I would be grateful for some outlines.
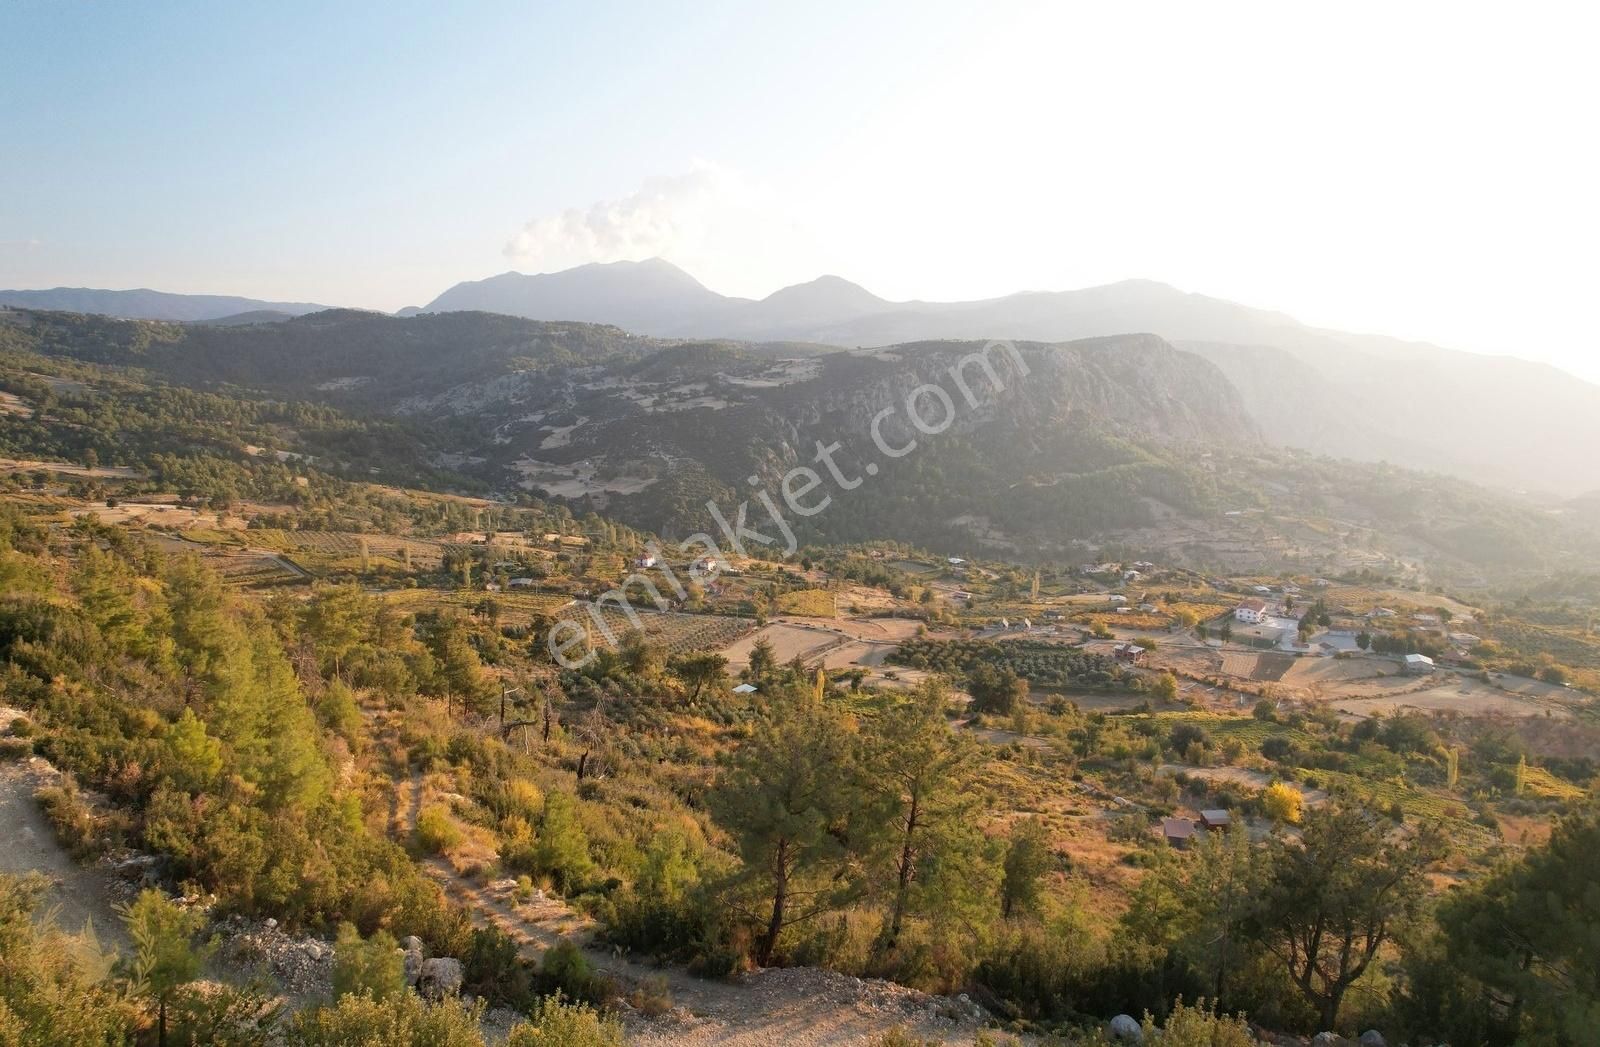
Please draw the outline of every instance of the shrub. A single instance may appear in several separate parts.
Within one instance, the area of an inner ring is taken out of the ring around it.
[[[587,958],[576,944],[568,940],[562,940],[545,952],[541,961],[539,977],[542,986],[548,994],[561,993],[573,999],[600,1004],[607,1002],[614,993],[614,987],[608,978],[596,974]]]
[[[431,854],[441,854],[459,845],[461,841],[461,833],[444,808],[437,806],[430,806],[421,811],[417,819],[416,832],[417,843],[424,852]]]
[[[352,924],[346,923],[340,926],[337,937],[332,982],[335,997],[364,994],[380,1001],[406,991],[404,964],[394,937],[386,931],[379,931],[365,941]]]
[[[1180,997],[1175,1002],[1162,1027],[1157,1029],[1152,1018],[1147,1014],[1143,1024],[1144,1042],[1161,1047],[1253,1047],[1256,1041],[1244,1019],[1235,1016],[1217,1015],[1214,1010],[1206,1008],[1203,998],[1193,1007],[1186,1006]]]
[[[1275,822],[1291,824],[1296,824],[1300,821],[1303,798],[1300,792],[1291,786],[1280,782],[1276,782],[1269,785],[1261,794],[1261,805],[1264,814]]]
[[[470,1007],[455,999],[448,999],[435,1005],[426,1004],[413,993],[405,993],[379,1001],[368,995],[346,995],[332,1005],[301,1012],[292,1023],[289,1041],[297,1047],[345,1047],[352,1044],[377,1047],[482,1047],[483,1041],[479,1028],[481,1006]]]
[[[63,778],[61,786],[40,788],[35,796],[50,821],[60,842],[79,861],[95,856],[99,849],[96,821],[86,802],[82,798],[71,778]]]
[[[514,1026],[505,1042],[506,1047],[621,1047],[624,1042],[622,1027],[616,1019],[598,1013],[590,1007],[580,1003],[567,1003],[559,993],[542,1001],[530,1014],[530,1022]]]
[[[590,855],[587,836],[579,820],[577,801],[567,794],[554,791],[546,796],[544,813],[532,853],[533,871],[550,876],[554,884],[566,894],[579,892],[594,874],[594,864]]]
[[[493,1005],[509,1007],[522,1012],[536,1000],[531,972],[522,959],[516,942],[495,926],[473,929],[468,949],[462,957],[465,986],[478,995],[484,997]]]
[[[672,1010],[673,1003],[667,981],[663,976],[654,976],[648,979],[628,996],[628,1002],[631,1007],[649,1017],[658,1017]]]

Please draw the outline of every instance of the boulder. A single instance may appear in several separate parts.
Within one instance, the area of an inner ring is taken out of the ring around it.
[[[1370,1029],[1360,1035],[1359,1042],[1362,1047],[1387,1047],[1386,1041],[1383,1035],[1377,1029]]]
[[[1311,1039],[1312,1047],[1339,1047],[1345,1041],[1335,1033],[1330,1031],[1325,1031],[1317,1034]]]
[[[1108,1023],[1107,1030],[1108,1037],[1115,1041],[1138,1044],[1143,1042],[1143,1031],[1140,1023],[1130,1015],[1124,1014],[1118,1014]]]
[[[438,1001],[459,993],[463,980],[463,969],[460,961],[452,958],[434,958],[423,961],[416,983],[417,991],[423,998],[432,1001]]]
[[[415,986],[420,978],[425,960],[425,954],[420,940],[414,936],[407,936],[403,941],[400,951],[402,956],[403,972],[404,979],[407,985]]]

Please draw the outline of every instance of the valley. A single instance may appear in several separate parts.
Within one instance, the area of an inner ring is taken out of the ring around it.
[[[285,955],[323,955],[310,969],[234,958],[206,974],[216,993],[255,974],[289,1010],[317,1014],[354,951],[412,936],[460,969],[479,1035],[497,1038],[554,990],[628,1043],[847,1043],[1073,1038],[1162,1002],[1148,984],[1159,968],[1201,990],[1208,959],[1150,913],[1178,896],[1203,913],[1203,876],[1241,861],[1266,878],[1278,853],[1337,823],[1427,857],[1415,904],[1470,894],[1498,863],[1543,861],[1545,842],[1582,819],[1598,768],[1600,530],[1583,516],[1454,479],[1273,449],[1220,370],[1149,335],[997,350],[960,342],[805,355],[465,314],[403,320],[336,314],[216,330],[14,311],[0,328],[0,384],[16,402],[0,421],[6,700],[28,719],[4,741],[8,760],[46,760],[73,784],[29,815],[88,860],[142,869],[239,941],[289,932]],[[1229,997],[1265,1029],[1318,1032],[1317,997],[1282,980],[1265,926],[1251,925],[1252,983]],[[1377,947],[1394,981],[1339,1024],[1397,1023],[1424,990],[1403,973],[1417,945],[1385,938]],[[911,780],[937,804],[909,853],[944,861],[900,882],[890,815]],[[827,785],[789,814],[816,827],[774,877],[767,807],[818,773]],[[945,385],[949,425],[929,426],[910,392]],[[473,342],[459,366],[440,366],[440,338]],[[219,767],[193,777],[172,746]],[[21,854],[19,868],[78,876]],[[1237,835],[1204,828],[1224,814]],[[268,832],[281,854],[251,849]]]

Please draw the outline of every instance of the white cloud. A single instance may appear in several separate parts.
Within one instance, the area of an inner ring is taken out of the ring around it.
[[[687,172],[649,177],[634,194],[530,220],[504,247],[504,254],[528,271],[552,271],[588,263],[665,257],[722,293],[762,295],[784,284],[812,278],[820,271],[816,252],[810,248],[810,225],[797,219],[778,194],[732,170],[707,162],[696,162]]]

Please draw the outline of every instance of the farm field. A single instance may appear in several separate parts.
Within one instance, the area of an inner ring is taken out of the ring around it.
[[[1422,690],[1397,694],[1391,697],[1355,698],[1335,701],[1332,706],[1342,712],[1360,716],[1391,715],[1400,710],[1415,710],[1429,712],[1453,712],[1463,716],[1552,717],[1568,720],[1573,714],[1568,707],[1551,698],[1512,694],[1464,677]]]
[[[823,589],[804,589],[782,594],[777,600],[778,608],[782,613],[807,617],[826,618],[835,618],[838,600],[834,592]]]
[[[723,654],[728,658],[730,672],[748,667],[751,649],[762,638],[772,645],[777,661],[783,664],[797,657],[808,658],[830,645],[839,644],[845,638],[831,629],[781,622],[770,624],[748,635],[741,637],[723,649]]]

